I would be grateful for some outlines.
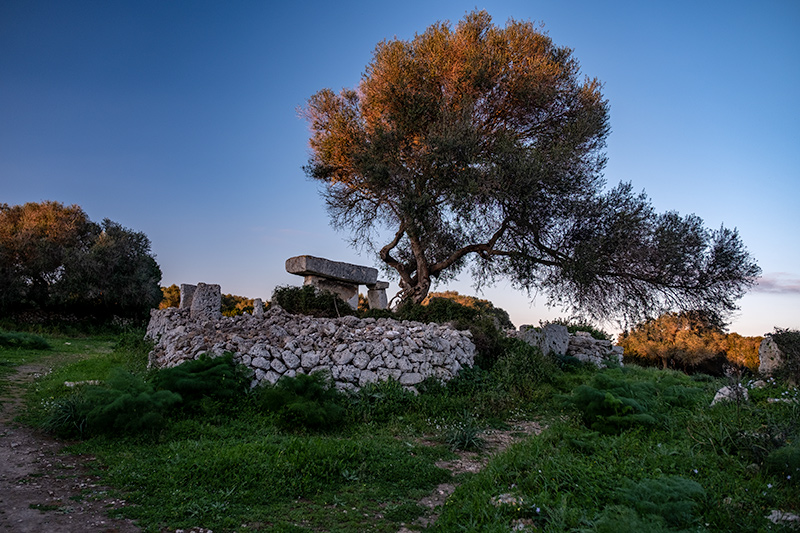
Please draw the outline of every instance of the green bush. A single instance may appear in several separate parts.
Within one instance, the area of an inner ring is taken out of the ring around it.
[[[508,338],[504,340],[503,354],[494,365],[491,372],[498,385],[505,391],[522,400],[532,399],[542,384],[551,382],[559,371],[555,363],[551,358],[544,356],[539,348],[530,345],[523,340],[512,338]]]
[[[579,385],[567,400],[581,412],[583,420],[587,427],[605,434],[610,434],[641,426],[653,426],[657,420],[648,412],[648,408],[655,400],[657,390],[651,382],[636,382],[614,378],[605,373],[595,375],[590,385]]]
[[[396,312],[397,317],[401,320],[410,320],[427,323],[443,323],[461,321],[471,322],[479,315],[479,311],[446,298],[435,297],[430,299],[427,305],[422,305],[409,301],[405,302],[399,306]]]
[[[770,335],[780,349],[783,354],[783,362],[775,373],[778,378],[793,384],[800,385],[800,330],[795,330],[776,328],[774,332]]]
[[[668,525],[675,528],[686,528],[693,524],[696,520],[694,513],[698,500],[705,496],[705,491],[699,483],[679,476],[668,476],[663,478],[653,479],[645,479],[639,482],[625,480],[624,485],[618,490],[618,494],[627,505],[635,509],[644,517],[657,516],[663,518]]]
[[[243,368],[239,367],[234,363],[230,352],[220,357],[212,358],[205,354],[195,360],[185,362],[177,366],[160,370],[154,375],[152,382],[157,390],[167,390],[180,394],[184,402],[184,406],[191,408],[195,403],[205,398],[211,398],[219,400],[230,400],[240,397],[244,397],[249,387],[249,380]]]
[[[344,421],[346,412],[342,405],[342,395],[333,387],[329,377],[320,371],[309,375],[301,374],[294,377],[282,376],[275,385],[265,385],[256,390],[256,403],[262,409],[275,414],[280,427],[287,430],[307,429],[317,431],[325,431],[340,427]]]
[[[180,395],[166,390],[156,391],[140,378],[120,368],[114,368],[105,386],[88,385],[55,403],[48,418],[44,424],[44,429],[60,437],[76,437],[81,438],[106,433],[117,435],[134,435],[146,432],[153,432],[162,428],[166,424],[165,414],[182,401]]]
[[[0,348],[22,349],[43,350],[48,350],[52,349],[49,343],[43,338],[37,335],[26,333],[0,331]]]
[[[325,291],[320,291],[310,285],[305,285],[300,287],[292,286],[276,287],[272,295],[271,304],[276,304],[288,312],[294,314],[302,314],[316,317],[333,318],[349,315],[356,315],[357,311],[346,302],[336,295]]]
[[[800,480],[800,440],[795,440],[789,444],[771,452],[767,457],[765,463],[769,471],[787,479],[789,481],[796,483]]]
[[[543,327],[549,324],[555,324],[565,326],[570,334],[574,334],[580,331],[589,333],[594,338],[600,340],[612,340],[612,336],[608,333],[586,320],[581,318],[571,318],[567,319],[557,318],[550,321],[540,321],[540,327]]]
[[[361,422],[385,422],[400,414],[407,412],[412,406],[414,398],[413,393],[403,387],[395,380],[390,379],[367,384],[350,395],[349,415],[355,420]]]

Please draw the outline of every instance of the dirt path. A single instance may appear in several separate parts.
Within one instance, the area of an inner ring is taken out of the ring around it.
[[[0,394],[0,532],[63,533],[80,532],[125,533],[141,531],[130,520],[110,519],[106,514],[109,509],[125,505],[123,501],[111,498],[107,488],[100,486],[98,478],[90,475],[86,466],[92,457],[62,454],[63,444],[35,430],[16,424],[12,421],[21,408],[25,386],[48,369],[46,362],[18,366],[15,373],[3,378],[9,386]]]
[[[449,461],[440,461],[435,464],[440,468],[450,470],[453,474],[472,473],[478,473],[485,467],[492,456],[503,451],[514,442],[530,435],[537,435],[544,429],[538,422],[525,421],[513,424],[510,430],[493,430],[485,432],[482,436],[484,443],[484,448],[480,453],[462,451],[456,452],[459,458]],[[429,510],[426,514],[416,520],[414,526],[426,527],[434,523],[439,515],[439,510],[458,486],[451,483],[446,483],[438,485],[431,494],[420,500],[419,504]],[[416,531],[403,526],[397,533],[413,533]]]

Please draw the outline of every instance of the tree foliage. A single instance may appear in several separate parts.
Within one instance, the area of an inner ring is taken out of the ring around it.
[[[494,25],[486,11],[468,13],[454,28],[439,22],[408,41],[393,39],[379,43],[357,89],[321,90],[310,98],[304,112],[311,125],[309,176],[321,181],[333,226],[352,229],[353,242],[375,249],[386,266],[398,274],[404,299],[423,302],[434,280],[449,280],[469,265],[479,284],[507,275],[518,288],[547,293],[552,303],[584,312],[594,318],[654,316],[667,308],[702,309],[722,313],[735,309],[735,303],[760,272],[733,229],[706,230],[698,216],[655,213],[646,196],[624,183],[606,192],[601,172],[606,161],[604,149],[609,129],[608,106],[597,79],[583,78],[570,48],[556,46],[548,36],[528,22],[510,21],[503,29]]]
[[[175,284],[173,284],[168,287],[161,287],[162,296],[162,300],[159,304],[159,309],[164,309],[170,307],[180,307],[180,288]]]
[[[99,224],[92,222],[78,205],[68,206],[49,201],[15,206],[0,205],[0,289],[0,308],[7,312],[34,307],[38,309],[104,317],[118,316],[142,319],[163,298],[159,285],[161,271],[151,252],[149,239],[142,233],[128,229],[108,219]]]
[[[624,348],[626,358],[657,364],[664,368],[670,367],[685,370],[701,370],[707,373],[720,373],[722,365],[726,363],[755,370],[759,365],[758,351],[762,337],[744,337],[735,333],[726,334],[721,324],[702,312],[667,313],[657,319],[645,321],[628,331],[622,332],[617,343]]]

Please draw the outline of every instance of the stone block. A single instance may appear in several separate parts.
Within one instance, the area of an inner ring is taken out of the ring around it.
[[[181,284],[180,289],[180,299],[179,308],[183,309],[186,308],[186,309],[191,308],[194,293],[196,289],[196,285],[186,284]]]
[[[351,306],[355,310],[358,306],[358,285],[325,278],[320,276],[312,275],[307,275],[304,280],[304,285],[309,285],[313,286],[319,290],[335,294],[341,298]]]
[[[285,265],[288,273],[304,276],[318,276],[329,279],[356,284],[373,285],[377,283],[378,270],[374,268],[356,265],[343,262],[338,262],[307,255],[288,258]]]
[[[385,288],[368,288],[367,298],[368,300],[368,304],[370,309],[388,309],[388,299]]]
[[[198,319],[217,320],[221,318],[221,296],[220,285],[216,284],[211,284],[199,283],[194,292],[190,308],[190,315],[192,319]]]
[[[771,336],[766,336],[762,341],[759,347],[759,374],[767,376],[772,374],[783,362],[783,354],[782,352]]]

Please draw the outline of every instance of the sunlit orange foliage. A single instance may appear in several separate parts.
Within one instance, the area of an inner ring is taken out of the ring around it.
[[[696,368],[717,358],[723,358],[734,365],[755,370],[758,366],[758,348],[762,337],[744,337],[735,333],[725,334],[720,327],[713,324],[698,313],[668,313],[654,320],[647,321],[620,335],[618,342],[625,350],[626,357],[658,364],[663,368],[674,367],[686,370]]]
[[[159,305],[159,309],[164,309],[170,307],[179,307],[180,301],[180,288],[175,284],[173,284],[168,287],[161,287],[163,298]]]

